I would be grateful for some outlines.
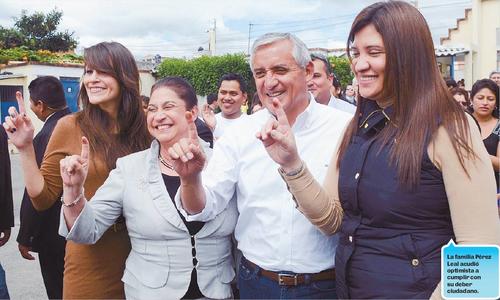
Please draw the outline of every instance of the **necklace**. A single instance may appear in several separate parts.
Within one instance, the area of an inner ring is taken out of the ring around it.
[[[163,165],[167,168],[173,171],[175,171],[173,165],[168,162],[164,159],[163,158],[160,153],[159,156],[158,156],[161,163]]]

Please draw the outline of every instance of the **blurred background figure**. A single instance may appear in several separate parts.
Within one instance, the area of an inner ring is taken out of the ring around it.
[[[445,81],[448,88],[450,91],[453,88],[457,88],[458,86],[457,82],[453,79],[446,79]]]
[[[344,99],[348,102],[354,105],[356,105],[356,96],[355,89],[353,85],[347,85],[344,92]]]
[[[208,95],[207,96],[207,103],[210,109],[216,114],[220,112],[220,110],[217,99],[218,99],[218,94],[216,93],[212,93]]]
[[[252,99],[251,111],[251,115],[252,114],[264,108],[261,102],[257,92],[255,92]]]
[[[451,94],[452,92],[453,97],[458,104],[460,104],[463,109],[467,111],[471,110],[470,104],[471,105],[468,92],[465,89],[457,87],[458,88],[455,88],[451,89]]]
[[[500,152],[499,141],[500,131],[498,105],[499,107],[499,86],[493,81],[489,79],[483,79],[476,81],[473,86],[471,92],[473,115],[480,125],[482,139],[487,151],[490,155],[495,175],[497,187],[497,193],[499,186],[499,168]]]
[[[490,73],[489,79],[494,81],[499,87],[500,85],[500,71],[494,71]]]
[[[142,107],[145,113],[147,113],[147,108],[149,104],[149,97],[144,95],[141,95],[140,97],[141,99]]]

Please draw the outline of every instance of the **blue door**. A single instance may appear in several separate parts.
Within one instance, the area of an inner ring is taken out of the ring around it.
[[[60,77],[60,80],[63,86],[66,100],[69,108],[72,112],[76,112],[79,110],[78,101],[78,97],[79,89],[80,85],[79,78],[73,77]]]
[[[17,91],[19,91],[23,94],[23,86],[19,86],[8,85],[4,86],[0,86],[0,119],[3,123],[3,121],[8,114],[8,108],[11,106],[18,108],[16,97],[15,95]]]

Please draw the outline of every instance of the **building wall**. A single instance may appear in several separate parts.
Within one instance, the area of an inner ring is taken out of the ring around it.
[[[155,82],[156,80],[151,73],[152,72],[146,71],[141,71],[140,74],[140,81],[141,95],[150,96],[151,88]]]
[[[491,71],[495,70],[497,66],[497,48],[498,42],[496,39],[497,35],[496,32],[498,28],[500,28],[500,0],[484,0],[480,1],[476,0],[476,2],[481,2],[480,8],[481,14],[478,18],[479,24],[478,30],[474,32],[478,35],[478,53],[477,70],[474,72],[478,79],[488,77]]]
[[[480,79],[488,77],[489,73],[497,68],[498,62],[497,52],[499,41],[497,41],[497,31],[500,26],[500,0],[473,0],[472,5],[472,10],[468,12],[466,20],[459,21],[458,29],[450,31],[448,39],[444,39],[441,44],[444,46],[455,47],[464,47],[470,50],[465,56],[463,72],[467,90],[471,88],[473,83]]]

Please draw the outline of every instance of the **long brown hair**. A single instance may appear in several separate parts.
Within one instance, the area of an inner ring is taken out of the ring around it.
[[[393,139],[397,141],[391,149],[390,158],[396,165],[398,172],[400,183],[413,188],[419,184],[421,165],[424,152],[427,144],[432,138],[440,126],[444,126],[451,139],[453,147],[459,158],[461,164],[465,171],[464,160],[461,150],[465,150],[466,156],[475,156],[472,149],[468,144],[469,136],[468,122],[464,113],[459,107],[447,89],[437,67],[431,33],[425,20],[418,10],[408,3],[400,1],[377,2],[365,8],[358,14],[353,23],[349,34],[347,48],[349,58],[351,59],[350,46],[354,41],[355,34],[368,25],[373,25],[383,39],[386,55],[386,62],[383,86],[383,98],[392,99],[394,111],[393,120],[394,126],[386,126],[379,136],[384,144]],[[365,103],[372,100],[366,99],[359,95],[357,112],[348,127],[339,148],[337,168],[353,136],[357,133],[360,114]]]
[[[84,50],[85,69],[90,68],[108,74],[118,81],[120,89],[120,100],[116,121],[97,105],[90,103],[87,92],[82,82],[78,99],[84,108],[77,115],[77,121],[83,133],[89,140],[92,153],[105,161],[108,168],[114,169],[117,158],[148,148],[151,139],[146,125],[146,121],[142,107],[139,90],[139,72],[133,56],[127,48],[116,42],[102,42]]]

